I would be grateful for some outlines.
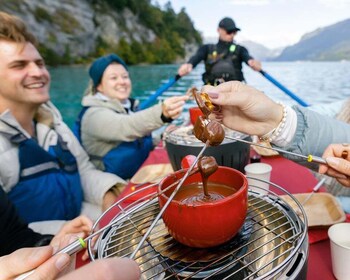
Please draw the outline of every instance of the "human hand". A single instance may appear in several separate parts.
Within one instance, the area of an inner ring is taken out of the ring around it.
[[[33,248],[26,248],[18,250],[9,255],[0,258],[0,269],[1,273],[0,278],[4,280],[14,279],[22,274],[35,269],[26,279],[28,280],[39,279],[51,280],[57,278],[60,272],[61,272],[66,268],[69,263],[70,257],[66,254],[59,254],[52,256],[53,251],[53,247],[49,246]],[[73,280],[77,279],[94,280],[109,279],[113,274],[119,280],[136,280],[140,279],[140,270],[136,262],[129,259],[113,258],[109,258],[90,263],[75,271],[68,273],[59,280]]]
[[[103,213],[105,211],[111,206],[115,203],[118,197],[113,191],[110,191],[106,192],[103,198],[102,209]]]
[[[91,280],[113,279],[120,280],[139,280],[141,276],[140,274],[140,270],[136,262],[132,260],[124,258],[107,258],[109,259],[98,260],[92,263],[90,263],[77,270],[70,273],[59,279],[62,280],[74,280],[78,279]]]
[[[40,123],[44,124],[51,128],[53,127],[54,118],[53,117],[52,113],[47,109],[40,106],[37,110],[34,117],[37,122]]]
[[[347,187],[350,187],[350,144],[332,144],[328,146],[324,152],[322,157],[326,159],[328,165],[320,165],[319,169],[319,173],[326,174],[335,178],[338,182]]]
[[[102,206],[102,210],[103,212],[106,210],[115,203],[120,194],[122,193],[125,188],[126,185],[125,184],[121,182],[118,182],[110,188],[105,194],[103,198]]]
[[[185,103],[189,98],[189,96],[187,95],[184,95],[180,96],[176,96],[165,99],[162,106],[162,112],[165,117],[169,118],[174,119],[178,118],[181,114],[183,110],[183,106]]]
[[[237,81],[229,81],[221,84],[215,87],[211,86],[205,86],[202,88],[202,92],[207,92],[213,104],[221,105],[221,110],[218,112],[214,112],[210,117],[222,122],[226,127],[251,135],[262,136],[278,126],[283,116],[283,107],[269,98],[263,93],[254,88]]]
[[[193,68],[192,64],[188,63],[184,63],[186,64],[183,64],[179,67],[178,72],[179,75],[182,76],[186,75],[191,72]]]
[[[0,258],[0,270],[1,272],[0,279],[6,280],[9,279],[14,279],[22,274],[34,269],[36,270],[25,279],[29,279],[27,280],[36,279],[46,279],[44,280],[56,279],[59,273],[63,271],[68,265],[70,261],[70,258],[68,254],[59,254],[52,256],[53,252],[53,246],[43,246],[45,247],[30,248],[26,248],[17,250],[9,255],[4,256]]]
[[[82,215],[74,219],[65,223],[57,234],[55,235],[50,244],[53,247],[61,249],[71,243],[73,239],[76,240],[79,238],[85,238],[90,233],[92,229],[93,223],[90,219]],[[83,254],[82,259],[84,260],[88,259],[88,253],[87,251]]]
[[[257,60],[251,59],[249,61],[248,59],[248,64],[253,70],[257,71],[261,71],[262,69],[261,62]]]

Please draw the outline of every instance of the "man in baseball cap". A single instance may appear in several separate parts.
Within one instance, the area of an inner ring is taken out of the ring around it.
[[[238,31],[240,31],[240,28],[237,28],[235,24],[235,23],[232,18],[226,17],[219,22],[219,28],[221,28],[230,33]]]
[[[251,56],[246,48],[237,44],[234,40],[235,36],[240,29],[236,25],[233,19],[229,17],[225,17],[220,20],[217,31],[219,35],[219,40],[217,44],[205,44],[198,49],[195,55],[191,57],[187,63],[181,65],[178,70],[178,74],[182,76],[186,75],[192,71],[201,61],[205,61],[205,73],[203,73],[202,77],[204,84],[216,85],[223,82],[233,80],[244,81],[244,78],[242,70],[242,63],[244,62],[254,70],[259,72],[261,69],[261,65],[260,61],[256,60]]]

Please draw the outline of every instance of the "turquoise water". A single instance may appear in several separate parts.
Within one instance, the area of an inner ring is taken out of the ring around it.
[[[316,104],[327,103],[343,99],[350,97],[350,62],[265,62],[263,65],[264,70],[296,95],[309,104]],[[51,98],[53,102],[60,110],[66,123],[71,126],[80,110],[80,102],[89,79],[86,66],[78,66],[66,67],[49,68],[52,77],[51,94]],[[133,66],[129,67],[130,74],[133,84],[133,96],[138,98],[142,101],[152,94],[162,85],[168,82],[169,78],[175,76],[178,65],[149,65],[145,66]],[[263,91],[269,96],[275,100],[281,101],[288,104],[295,104],[295,102],[283,92],[260,74],[245,66],[244,71],[247,83],[256,87]],[[204,67],[200,64],[196,69],[186,76],[177,81],[175,85],[162,95],[161,98],[185,93],[188,88],[194,86],[198,88],[202,87],[201,77]],[[186,107],[191,107],[194,103],[188,103]]]

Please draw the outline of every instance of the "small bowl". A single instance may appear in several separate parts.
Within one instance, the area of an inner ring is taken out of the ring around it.
[[[195,124],[197,119],[199,116],[203,116],[203,114],[199,107],[191,107],[190,109],[189,107],[190,120],[192,125],[194,125]]]
[[[234,169],[227,167],[219,166],[218,170],[210,176],[209,182],[222,184],[235,190],[234,193],[220,200],[205,203],[198,205],[193,205],[185,204],[173,199],[164,212],[162,217],[164,222],[173,238],[179,242],[190,247],[203,248],[213,247],[224,243],[228,241],[236,235],[244,223],[246,217],[248,202],[248,185],[246,177],[240,172]],[[183,177],[187,170],[180,170],[165,177],[160,183],[158,189],[158,198],[160,207],[163,207],[177,185],[162,193],[160,192]],[[187,187],[191,184],[201,182],[201,177],[198,172],[186,179],[180,190]]]

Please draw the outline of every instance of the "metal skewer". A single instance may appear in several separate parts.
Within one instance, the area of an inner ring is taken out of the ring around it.
[[[303,201],[301,204],[303,207],[310,199],[319,189],[323,184],[325,182],[326,178],[322,178],[312,190],[312,192],[308,194],[308,195]]]
[[[197,163],[199,159],[202,155],[209,144],[209,141],[207,141],[202,149],[199,153],[194,161],[174,190],[169,198],[160,211],[147,231],[133,252],[130,256],[130,259],[134,259],[136,254],[140,249],[143,244],[148,237],[155,226],[170,203],[187,178],[190,174],[192,170]]]
[[[127,218],[128,216],[142,207],[161,193],[165,192],[179,182],[177,179],[176,181],[160,192],[152,196],[147,200],[139,204],[134,208],[127,213],[123,211],[117,218],[110,223],[93,233],[86,237],[85,239],[81,238],[73,242],[54,254],[55,255],[62,253],[66,253],[67,254],[72,255],[80,251],[86,247],[86,242],[87,242],[99,234],[108,229],[118,222],[122,219]],[[23,280],[25,279],[35,272],[35,269],[24,273],[15,278],[15,280]],[[197,170],[192,170],[198,160],[197,159],[191,168],[190,172],[187,171],[187,177],[199,171]],[[108,212],[111,209],[118,203],[128,198],[131,194],[125,197],[119,201],[118,201],[108,208],[104,213]],[[149,185],[144,189],[147,189],[153,187],[159,183],[154,183]],[[146,185],[145,183],[136,186],[139,187]],[[142,189],[135,191],[134,193],[142,191]],[[203,152],[199,153],[202,154],[205,149],[203,149]]]
[[[261,147],[262,148],[273,150],[278,152],[295,156],[302,158],[309,162],[313,162],[327,165],[327,164],[326,160],[320,157],[312,155],[311,154],[307,156],[300,154],[288,151],[286,151],[282,149],[274,147],[267,147],[263,145],[249,141],[238,138],[233,137],[229,136],[225,136],[225,138],[229,139],[234,140],[252,145]]]

